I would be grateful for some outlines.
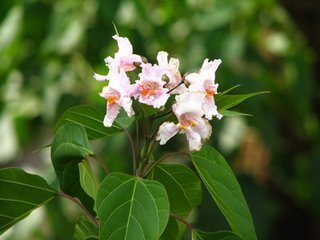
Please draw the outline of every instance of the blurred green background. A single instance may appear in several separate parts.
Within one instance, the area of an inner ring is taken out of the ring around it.
[[[105,83],[95,82],[92,76],[94,72],[107,74],[103,59],[117,50],[116,42],[112,38],[115,32],[112,22],[117,26],[120,35],[128,37],[133,45],[135,53],[144,55],[153,63],[159,50],[169,51],[170,56],[180,58],[180,69],[183,73],[199,69],[205,58],[213,59],[220,58],[223,62],[217,72],[216,80],[219,84],[219,90],[223,91],[237,84],[242,84],[235,92],[242,93],[267,90],[271,93],[255,97],[241,104],[236,110],[250,113],[254,117],[231,117],[213,122],[214,133],[210,141],[229,161],[237,175],[251,210],[259,239],[320,239],[320,180],[319,81],[319,40],[316,23],[319,4],[315,1],[293,2],[270,0],[117,0],[31,0],[17,1],[2,0],[0,4],[0,167],[19,166],[28,171],[40,174],[50,182],[54,182],[54,173],[50,163],[50,149],[43,147],[51,143],[55,123],[64,110],[77,104],[90,104],[103,110],[104,101],[98,95]],[[78,208],[66,201],[57,200],[36,211],[0,239],[71,239],[74,223],[79,213]],[[127,139],[122,134],[117,137],[94,142],[95,149],[113,170],[131,171],[130,153]],[[228,229],[228,225],[210,199],[208,193],[204,192],[204,202],[193,215],[194,225],[205,231]],[[177,149],[172,143],[185,143],[184,139],[167,144],[167,150]]]

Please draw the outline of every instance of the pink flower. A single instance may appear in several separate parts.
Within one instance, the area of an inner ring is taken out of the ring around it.
[[[131,94],[136,99],[140,102],[149,105],[153,106],[155,108],[159,108],[165,105],[166,102],[169,97],[168,90],[163,86],[167,83],[162,80],[164,73],[162,69],[158,66],[147,63],[141,65],[142,71],[139,75],[140,78],[136,82],[132,89]]]
[[[180,84],[182,79],[179,70],[178,71],[179,65],[179,60],[171,57],[168,63],[168,53],[163,51],[160,51],[157,56],[158,66],[162,69],[164,73],[167,77],[169,81],[168,82],[165,87],[169,89],[170,90],[176,87]],[[185,86],[181,85],[176,90],[175,88],[174,93],[181,93],[185,90]]]
[[[109,81],[109,85],[103,88],[102,93],[99,95],[107,100],[107,108],[105,117],[103,122],[105,127],[111,127],[119,112],[122,106],[130,118],[134,113],[132,106],[132,100],[129,95],[130,90],[131,88],[129,80],[125,73],[126,72],[113,72],[113,78]]]
[[[142,63],[142,61],[141,56],[137,55],[138,54],[133,54],[133,48],[129,40],[125,37],[121,37],[117,35],[114,35],[113,38],[117,41],[119,50],[115,54],[114,58],[110,57],[105,58],[105,62],[111,72],[116,71],[131,71],[135,69],[136,68],[135,63]],[[101,81],[110,80],[110,78],[112,74],[102,75],[95,73],[94,78],[99,81]]]
[[[200,150],[202,145],[202,140],[206,140],[211,136],[212,130],[211,126],[207,120],[202,117],[204,113],[201,105],[202,105],[205,96],[201,93],[191,92],[186,92],[176,97],[176,103],[172,107],[174,113],[178,120],[177,124],[170,122],[165,122],[160,126],[158,131],[157,140],[160,140],[160,144],[163,145],[171,138],[178,133],[185,133],[189,143],[189,147],[190,151],[196,150]]]
[[[202,106],[205,112],[205,116],[208,120],[212,120],[212,116],[216,116],[218,119],[222,119],[222,115],[218,113],[217,108],[215,104],[214,95],[218,93],[217,90],[218,86],[215,82],[215,73],[217,69],[221,62],[220,59],[212,61],[208,61],[208,59],[205,59],[203,64],[199,72],[200,73],[194,73],[188,74],[185,78],[190,84],[189,89],[190,91],[201,92],[205,94],[204,102]]]
[[[133,54],[133,48],[129,40],[125,37],[121,37],[117,35],[114,35],[113,38],[117,41],[119,49],[114,58],[108,57],[105,60],[106,64],[110,67],[108,68],[116,67],[120,70],[129,71],[133,70],[136,68],[135,63],[142,63],[142,61],[141,56],[137,55],[138,54]]]

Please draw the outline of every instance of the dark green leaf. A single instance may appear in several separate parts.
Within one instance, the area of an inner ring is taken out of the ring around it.
[[[98,211],[98,215],[100,222],[100,239],[131,239],[136,240],[141,239],[158,240],[165,228],[167,224],[169,216],[169,201],[164,187],[158,182],[150,180],[141,179],[141,178],[120,173],[112,173],[106,176],[99,189],[97,194],[96,207]]]
[[[159,164],[152,172],[149,178],[158,181],[163,184],[166,189],[168,196],[170,204],[170,211],[180,216],[185,217],[189,215],[190,211],[201,203],[202,197],[201,181],[194,173],[194,172],[184,165],[179,164]]]
[[[84,216],[81,216],[78,220],[75,226],[74,233],[74,240],[98,240],[98,230],[96,226]]]
[[[198,152],[194,152],[192,155],[192,161],[198,172],[203,182],[219,208],[226,218],[233,232],[246,239],[251,240],[256,239],[256,236],[254,227],[250,212],[245,199],[243,195],[239,184],[231,169],[226,161],[221,154],[219,154],[213,147],[205,146]]]
[[[121,133],[123,128],[127,128],[132,122],[134,118],[120,117],[117,119],[112,127],[106,127],[103,125],[104,113],[90,106],[84,105],[72,107],[67,109],[59,120],[57,124],[56,129],[67,123],[75,123],[80,125],[84,127],[88,135],[89,139],[95,139],[103,137],[110,136]]]
[[[170,217],[167,225],[164,232],[163,233],[160,238],[160,240],[178,240],[182,239],[183,236],[186,228],[185,225],[178,221],[172,217]]]
[[[201,203],[202,197],[201,181],[199,179],[194,173],[194,172],[184,165],[172,164],[160,164],[152,171],[149,177],[151,179],[156,180],[163,184],[166,189],[168,196],[170,204],[170,210],[171,212],[183,217],[188,217],[191,210]],[[183,234],[185,230],[185,226],[179,222],[174,219],[170,218],[168,225],[161,237],[163,240],[167,239],[169,240],[180,239]]]
[[[221,231],[208,233],[206,232],[202,232],[198,230],[193,230],[192,233],[192,240],[241,240],[243,239],[234,233],[229,231]]]
[[[17,168],[5,168],[0,170],[0,234],[9,228],[17,222],[27,216],[30,212],[51,200],[56,196],[56,191],[49,186],[44,179],[39,176],[31,174],[25,172],[21,169]]]
[[[86,133],[83,127],[79,125],[69,123],[60,127],[56,132],[52,145],[51,152],[51,157],[53,166],[57,176],[59,180],[62,191],[72,196],[80,199],[84,204],[87,208],[92,209],[93,205],[93,201],[84,191],[81,187],[80,182],[78,163],[82,161],[85,157],[93,154],[92,149],[88,141]]]
[[[262,94],[267,93],[269,92],[257,92],[255,93],[246,94],[232,95],[224,95],[218,98],[216,98],[216,104],[218,108],[218,111],[225,110],[226,110],[239,104],[245,100],[251,97]],[[219,96],[218,94],[217,96]]]

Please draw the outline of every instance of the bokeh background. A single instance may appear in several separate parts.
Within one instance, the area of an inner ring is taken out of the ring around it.
[[[214,133],[210,141],[228,160],[237,175],[251,210],[259,239],[320,239],[320,133],[319,129],[320,95],[320,7],[317,0],[296,1],[292,0],[129,0],[31,0],[17,1],[1,0],[0,5],[0,167],[15,166],[40,174],[50,182],[54,182],[54,174],[50,162],[50,149],[46,147],[51,141],[55,124],[64,110],[77,104],[88,104],[103,109],[103,100],[98,95],[104,84],[92,80],[93,72],[108,73],[103,61],[107,55],[113,55],[117,48],[112,36],[115,32],[112,22],[116,25],[120,35],[128,37],[133,44],[135,53],[146,56],[150,61],[154,61],[159,50],[163,50],[180,59],[180,70],[184,72],[199,69],[204,58],[214,59],[219,58],[223,61],[216,74],[220,92],[240,83],[234,93],[243,93],[267,90],[271,93],[255,97],[239,105],[236,110],[252,114],[252,117],[230,117],[213,122]],[[74,223],[80,212],[68,201],[56,200],[36,211],[4,235],[0,239],[71,239]],[[95,149],[113,170],[131,171],[130,153],[127,139],[122,135],[94,143]],[[204,202],[193,215],[194,225],[205,231],[228,229],[227,223],[204,190]],[[168,150],[177,148],[169,144]]]

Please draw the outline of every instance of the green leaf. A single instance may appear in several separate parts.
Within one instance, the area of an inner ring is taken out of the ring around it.
[[[204,184],[219,208],[226,218],[233,232],[241,236],[247,240],[252,240],[256,239],[256,236],[254,227],[250,212],[245,199],[243,195],[239,184],[231,169],[226,161],[221,154],[220,154],[213,148],[205,145],[201,150],[192,154],[192,161]]]
[[[225,95],[216,98],[216,104],[218,108],[218,111],[225,110],[226,110],[239,104],[245,100],[251,97],[262,94],[267,93],[269,92],[257,92],[255,93],[246,94],[232,95]],[[217,96],[219,96],[218,94]]]
[[[252,116],[251,114],[243,113],[235,111],[227,110],[219,110],[219,113],[223,115],[224,116],[228,117],[237,116]]]
[[[169,216],[169,201],[164,187],[158,182],[150,180],[141,179],[141,178],[120,173],[112,173],[105,177],[97,193],[96,207],[98,211],[98,215],[100,222],[100,239],[123,239],[127,240],[131,239],[136,240],[143,239],[154,240],[158,240],[165,228],[167,224]]]
[[[93,207],[93,202],[91,198],[87,195],[81,187],[80,182],[79,170],[78,163],[82,161],[86,156],[93,155],[92,149],[88,141],[86,133],[83,127],[79,125],[73,124],[67,124],[60,127],[57,131],[54,138],[51,149],[51,155],[52,163],[60,184],[62,191],[72,196],[80,199],[87,208],[92,209]]]
[[[216,101],[217,100],[222,96],[235,89],[241,86],[240,85],[239,83],[238,85],[236,85],[220,93],[216,95],[215,96]]]
[[[183,217],[188,217],[190,211],[201,203],[202,197],[201,181],[187,166],[179,164],[159,164],[154,169],[148,177],[159,182],[164,185],[168,195],[170,206],[170,210],[171,212]],[[185,226],[174,219],[170,218],[169,222],[165,231],[160,238],[163,240],[167,239],[169,240],[180,239],[183,234],[185,230]]]
[[[74,237],[73,235],[74,240],[98,240],[98,230],[96,226],[84,216],[81,216],[76,223],[74,231]]]
[[[99,183],[90,166],[88,161],[83,161],[79,163],[78,162],[79,167],[80,179],[80,183],[82,188],[90,197],[94,199],[96,198],[96,194],[99,187]]]
[[[0,170],[0,235],[6,230],[15,224],[15,223],[24,218],[32,211],[56,197],[56,191],[49,186],[44,179],[37,175],[27,173],[21,169],[17,168],[4,168]]]
[[[186,228],[185,225],[175,219],[176,218],[170,217],[166,228],[162,235],[161,234],[160,240],[178,240],[182,239],[183,236]]]
[[[193,230],[192,233],[192,240],[241,240],[243,239],[234,233],[229,231],[220,231],[208,233],[206,232],[202,232],[198,230]]]
[[[187,166],[179,164],[158,164],[151,173],[149,178],[158,181],[163,184],[167,192],[170,204],[170,210],[171,212],[183,217],[187,217],[192,209],[199,205],[201,203],[202,197],[201,181]]]
[[[106,127],[103,125],[103,121],[105,114],[94,108],[90,106],[84,105],[72,107],[65,111],[59,120],[57,124],[56,129],[68,123],[75,123],[80,125],[84,127],[88,135],[89,139],[95,139],[103,137],[110,136],[123,132],[123,129],[128,127],[133,121],[133,118],[121,117],[117,118],[113,126],[111,127]]]

